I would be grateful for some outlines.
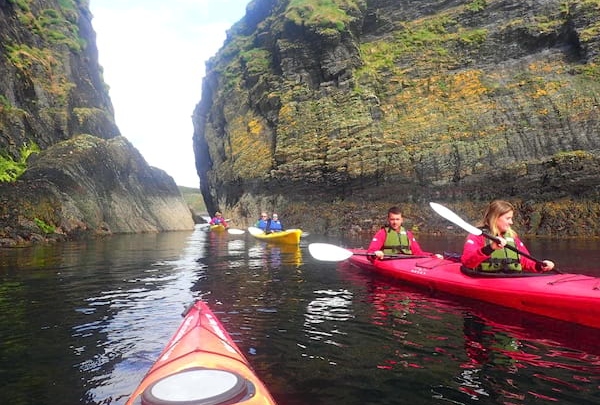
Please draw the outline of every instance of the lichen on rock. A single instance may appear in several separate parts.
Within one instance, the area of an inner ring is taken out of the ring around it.
[[[478,212],[494,197],[527,202],[535,218],[522,217],[523,232],[550,235],[567,228],[586,236],[600,231],[599,226],[578,226],[588,208],[599,196],[600,125],[597,102],[600,91],[598,49],[599,44],[597,3],[584,0],[531,2],[492,0],[482,2],[436,1],[335,0],[330,2],[255,0],[244,18],[232,28],[222,49],[208,62],[201,100],[194,113],[194,147],[203,193],[208,209],[228,209],[250,224],[258,209],[275,209],[297,225],[337,204],[337,212],[362,211],[358,216],[376,222],[389,205],[400,204],[423,219],[420,230],[436,232],[446,227],[426,207],[430,199],[460,205]],[[578,214],[571,218],[548,215],[555,211],[543,208],[570,198]],[[323,232],[346,232],[357,224],[333,220],[325,225],[310,223]],[[382,212],[375,213],[367,206],[378,206]],[[568,154],[569,166],[560,158]],[[298,206],[311,213],[299,214]]]

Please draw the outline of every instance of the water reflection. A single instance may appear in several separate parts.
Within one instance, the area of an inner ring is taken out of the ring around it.
[[[0,251],[0,404],[123,404],[180,323],[180,312],[196,298],[207,301],[281,405],[393,403],[430,404],[435,402],[473,404],[509,403],[521,405],[544,402],[567,404],[599,403],[600,367],[599,360],[600,334],[595,330],[453,297],[436,295],[341,264],[317,262],[305,252],[308,242],[321,242],[317,236],[301,240],[300,246],[273,245],[242,235],[196,231],[192,232],[118,236],[99,240]],[[565,263],[576,245],[566,245],[566,250],[556,248],[549,256]],[[434,251],[452,251],[443,242],[423,237],[422,244]]]
[[[282,244],[278,244],[263,242],[255,242],[248,248],[248,254],[250,259],[248,264],[251,266],[275,268],[280,268],[282,264],[287,265],[293,265],[299,268],[302,264],[302,253],[299,245]]]
[[[132,378],[140,377],[159,352],[179,320],[173,314],[179,313],[182,305],[192,299],[189,289],[201,268],[189,256],[205,249],[203,236],[187,232],[174,232],[161,234],[125,235],[102,239],[3,251],[1,263],[2,275],[0,286],[0,351],[1,357],[0,378],[3,382],[0,397],[0,403],[52,403],[56,404],[97,403],[99,398],[106,403],[123,401],[130,391]],[[157,329],[157,320],[162,327]]]
[[[322,340],[327,344],[342,346],[343,344],[336,339],[336,335],[347,335],[343,330],[342,323],[353,318],[352,310],[352,300],[353,296],[351,292],[347,290],[318,290],[313,293],[317,296],[306,307],[304,327],[309,340]],[[326,321],[331,321],[326,325],[329,327],[323,327]]]
[[[477,403],[490,399],[494,403],[528,403],[539,399],[553,402],[586,403],[583,399],[573,400],[584,391],[590,399],[597,394],[589,385],[600,382],[600,336],[595,329],[491,305],[438,294],[432,295],[423,290],[381,277],[368,275],[353,266],[340,266],[340,271],[344,278],[365,287],[368,301],[373,307],[371,318],[373,324],[388,329],[397,338],[396,348],[388,358],[378,366],[382,369],[393,370],[401,368],[431,369],[439,361],[438,356],[450,356],[458,366],[451,383],[431,386],[433,398],[460,404]],[[438,333],[420,334],[418,340],[414,338],[414,326],[418,325],[421,330],[428,330],[426,319],[437,319],[438,325],[453,317],[462,319],[461,327],[445,324],[443,336]],[[529,376],[527,380],[523,380],[524,375]]]

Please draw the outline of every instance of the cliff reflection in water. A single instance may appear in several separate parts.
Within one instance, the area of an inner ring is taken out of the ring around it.
[[[520,405],[543,402],[577,405],[599,403],[600,368],[598,331],[463,299],[436,294],[364,272],[345,263],[318,262],[307,253],[307,243],[324,241],[338,245],[361,246],[369,240],[339,241],[313,235],[301,240],[300,246],[271,245],[247,235],[217,234],[197,229],[193,232],[117,236],[103,239],[0,252],[0,404],[123,404],[179,325],[183,308],[197,298],[207,302],[281,405],[308,405],[337,403],[348,405],[409,403],[413,405],[437,403],[482,404],[510,403]],[[546,243],[549,255],[536,246],[531,250],[566,264],[575,250],[581,263],[598,253],[567,241],[560,244]],[[451,251],[463,241],[422,237],[422,245],[432,251]]]
[[[365,288],[368,302],[373,306],[372,324],[388,329],[397,338],[396,347],[386,361],[377,367],[385,369],[404,368],[430,368],[432,363],[447,364],[448,355],[457,368],[452,383],[431,386],[434,398],[460,404],[483,401],[493,403],[529,403],[533,398],[560,403],[580,390],[589,389],[589,382],[600,380],[600,335],[596,329],[586,327],[462,298],[440,294],[428,294],[423,290],[380,276],[373,277],[350,265],[340,265],[340,272],[345,279]],[[443,323],[457,316],[462,319],[462,335],[442,335],[438,332],[418,334],[419,339],[410,338],[414,326],[424,326],[423,316]],[[533,382],[526,393],[518,381],[526,375]]]

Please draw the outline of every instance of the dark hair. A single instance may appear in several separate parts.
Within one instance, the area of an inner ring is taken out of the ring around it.
[[[400,214],[401,216],[402,212],[401,209],[397,206],[392,206],[388,211],[388,215],[391,214]]]

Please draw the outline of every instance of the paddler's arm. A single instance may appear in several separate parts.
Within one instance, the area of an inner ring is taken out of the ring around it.
[[[540,262],[537,262],[524,256],[523,254],[519,256],[522,268],[526,271],[533,272],[545,272],[553,270],[555,266],[555,263],[549,260],[544,260]],[[514,239],[517,249],[529,255],[531,255],[529,251],[522,241],[518,237]]]
[[[384,256],[384,252],[382,251],[386,238],[386,232],[385,228],[382,228],[374,235],[367,250],[367,253],[372,253],[373,255],[366,256],[371,260],[373,260],[376,258],[381,260]]]
[[[461,263],[466,267],[472,269],[476,268],[493,253],[493,248],[485,242],[485,238],[483,236],[469,235],[467,238],[463,247],[463,251],[461,255]]]

